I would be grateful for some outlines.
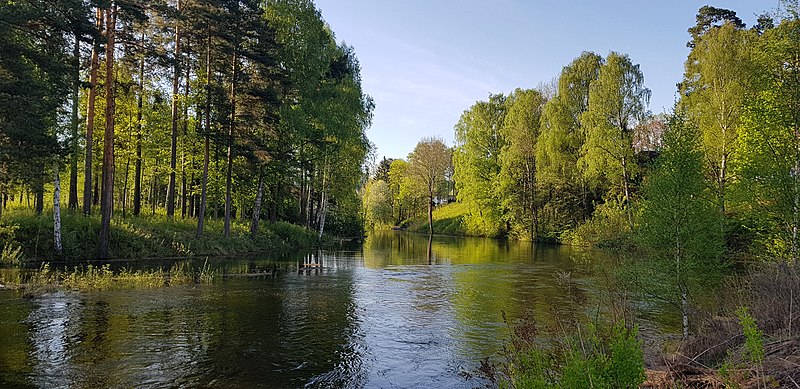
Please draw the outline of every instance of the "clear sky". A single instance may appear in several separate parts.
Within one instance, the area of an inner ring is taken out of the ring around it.
[[[583,51],[593,51],[604,56],[611,50],[629,54],[634,63],[640,63],[646,86],[652,90],[650,110],[657,113],[669,110],[675,99],[676,83],[680,81],[687,53],[688,28],[695,24],[695,13],[705,4],[734,10],[749,27],[755,24],[756,15],[777,8],[778,0],[720,0],[712,3],[692,0],[557,1],[509,0],[316,0],[317,6],[339,40],[353,46],[361,63],[363,88],[376,102],[373,124],[367,135],[377,147],[377,157],[405,158],[422,137],[438,136],[453,146],[454,127],[461,113],[476,101],[486,99],[490,93],[508,93],[518,87],[532,88],[556,78],[563,67]]]

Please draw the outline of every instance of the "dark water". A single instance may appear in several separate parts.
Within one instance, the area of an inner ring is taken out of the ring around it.
[[[532,315],[545,322],[556,306],[560,311],[586,309],[593,299],[579,306],[556,282],[557,275],[568,272],[581,290],[599,300],[605,258],[594,252],[555,246],[533,247],[530,243],[502,242],[487,239],[435,237],[429,245],[428,236],[388,232],[374,234],[361,246],[348,250],[303,254],[291,257],[215,261],[213,266],[228,273],[278,267],[276,277],[228,277],[209,285],[196,285],[140,290],[119,290],[87,293],[61,292],[25,299],[14,292],[0,292],[0,387],[88,388],[105,387],[256,387],[279,388],[310,387],[426,388],[475,387],[483,384],[482,380],[470,377],[481,359],[497,352],[509,334],[501,312],[511,319]],[[298,270],[298,264],[309,261],[322,263],[320,268]]]

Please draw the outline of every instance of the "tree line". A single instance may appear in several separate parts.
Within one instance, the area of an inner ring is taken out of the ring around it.
[[[231,233],[231,218],[251,218],[251,233],[258,234],[259,219],[290,221],[323,232],[327,224],[345,234],[360,228],[358,188],[362,182],[362,166],[372,147],[364,134],[371,121],[374,104],[361,88],[360,67],[353,48],[338,41],[311,0],[71,0],[67,1],[25,0],[0,6],[0,142],[0,212],[10,203],[32,193],[36,212],[43,213],[46,187],[54,183],[54,195],[60,192],[59,174],[65,175],[67,208],[88,216],[99,211],[101,221],[98,257],[107,258],[111,218],[156,214],[197,220],[197,236],[202,235],[207,217],[223,218],[225,236]]]
[[[763,255],[797,258],[800,199],[797,173],[800,169],[800,82],[796,56],[800,41],[800,27],[796,5],[788,1],[780,10],[759,16],[756,26],[748,28],[734,11],[707,6],[700,8],[695,23],[689,30],[689,52],[673,112],[655,115],[647,109],[650,95],[641,68],[626,54],[611,52],[605,56],[586,51],[565,66],[554,81],[534,89],[519,89],[507,94],[493,94],[465,110],[455,127],[455,146],[439,153],[452,155],[450,166],[439,170],[437,189],[433,196],[415,186],[413,170],[429,165],[419,162],[420,148],[442,140],[423,139],[407,159],[381,161],[364,194],[367,219],[376,224],[401,224],[420,216],[432,199],[437,205],[454,196],[465,208],[461,228],[466,234],[566,241],[585,238],[594,242],[637,229],[643,223],[642,214],[656,195],[645,190],[664,173],[674,142],[692,142],[687,149],[699,152],[701,187],[691,183],[694,197],[714,206],[718,234],[732,250],[744,245]]]

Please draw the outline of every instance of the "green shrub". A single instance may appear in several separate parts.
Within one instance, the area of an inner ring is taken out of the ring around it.
[[[571,231],[567,231],[561,238],[562,242],[575,245],[588,246],[606,246],[615,247],[623,245],[629,234],[630,228],[627,211],[618,203],[614,201],[609,201],[597,207],[591,219]]]
[[[740,307],[736,313],[739,320],[739,324],[742,326],[742,330],[745,337],[745,348],[747,356],[750,362],[756,365],[763,363],[764,357],[764,335],[755,322],[755,320],[749,312],[747,307]]]

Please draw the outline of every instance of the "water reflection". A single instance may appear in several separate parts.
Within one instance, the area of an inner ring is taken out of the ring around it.
[[[515,319],[531,313],[546,321],[552,305],[574,306],[554,282],[555,274],[569,271],[585,291],[593,287],[592,271],[583,264],[584,251],[475,238],[432,237],[394,232],[374,234],[356,251],[308,252],[285,258],[251,258],[211,261],[211,266],[227,276],[213,285],[184,286],[149,290],[126,290],[85,293],[54,293],[27,300],[3,291],[0,300],[0,386],[71,387],[206,386],[217,387],[476,387],[482,382],[466,380],[461,373],[473,371],[477,361],[497,350],[508,335],[500,311]]]

